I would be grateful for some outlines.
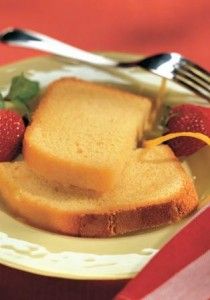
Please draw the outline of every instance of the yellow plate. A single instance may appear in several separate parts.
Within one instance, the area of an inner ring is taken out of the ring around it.
[[[26,225],[9,214],[0,202],[0,263],[15,268],[38,274],[56,277],[74,279],[120,279],[133,277],[151,258],[189,219],[188,218],[179,223],[161,228],[153,231],[141,232],[124,236],[104,239],[78,238],[65,236],[45,231]],[[118,74],[121,77],[116,77],[116,73],[113,69],[110,74],[102,70],[77,64],[70,64],[53,57],[43,56],[22,61],[9,65],[0,68],[0,90],[6,92],[11,79],[15,75],[23,72],[32,78],[40,81],[43,88],[53,80],[63,76],[72,76],[93,81],[106,83],[134,92],[155,97],[160,83],[159,78],[143,71],[131,71]],[[195,178],[195,182],[201,201],[200,207],[206,203],[210,202],[210,151],[209,147],[206,147],[198,153],[188,159],[187,163],[191,173]],[[187,91],[170,83],[166,96],[166,101],[171,102],[187,102],[204,103],[206,102],[192,95]],[[132,58],[135,56],[127,55],[122,54],[109,54],[109,56],[124,59]],[[133,80],[128,79],[132,75]]]

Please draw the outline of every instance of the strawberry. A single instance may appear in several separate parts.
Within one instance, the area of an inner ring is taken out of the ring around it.
[[[183,104],[172,108],[169,114],[169,118],[167,124],[167,133],[182,132],[198,132],[206,135],[210,138],[210,108],[198,106],[190,104]],[[195,138],[191,137],[178,137],[171,140],[167,141],[167,143],[173,150],[176,156],[187,156],[192,154],[197,151],[205,145],[205,143]]]
[[[25,126],[21,116],[17,113],[13,111],[4,109],[0,109],[0,161],[9,161],[13,159],[19,152],[25,130]]]

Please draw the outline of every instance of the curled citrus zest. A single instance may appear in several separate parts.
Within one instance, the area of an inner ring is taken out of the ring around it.
[[[149,140],[145,140],[143,143],[143,147],[145,148],[149,148],[160,145],[162,143],[175,138],[180,137],[192,137],[198,139],[202,141],[208,145],[210,146],[210,139],[207,135],[197,132],[177,132],[175,133],[170,133],[163,136],[158,137],[154,139]]]

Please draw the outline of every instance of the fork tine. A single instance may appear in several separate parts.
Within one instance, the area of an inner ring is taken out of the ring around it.
[[[201,77],[189,69],[185,68],[185,66],[179,66],[174,72],[175,77],[177,75],[179,75],[185,77],[186,79],[191,81],[195,84],[201,86],[203,88],[207,89],[207,92],[208,90],[210,94],[210,83],[205,79]]]
[[[193,82],[191,78],[190,79],[182,76],[183,75],[176,74],[174,77],[174,81],[178,83],[183,86],[189,90],[193,91],[196,94],[208,100],[209,102],[210,98],[210,91],[205,88],[202,86],[198,84]]]
[[[180,70],[182,70],[189,74],[189,76],[191,76],[199,81],[199,82],[204,83],[210,88],[210,76],[207,76],[199,70],[195,68],[193,68],[189,65],[185,64],[181,66]]]
[[[210,73],[194,63],[182,57],[177,67],[174,71],[174,80],[178,83],[189,89],[199,96],[203,97],[209,101],[210,99]]]
[[[182,60],[183,64],[184,62],[185,67],[190,69],[194,71],[196,73],[200,75],[201,77],[206,78],[207,81],[210,85],[210,73],[201,67],[184,58]]]

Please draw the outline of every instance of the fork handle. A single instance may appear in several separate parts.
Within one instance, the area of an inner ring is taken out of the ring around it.
[[[118,63],[111,59],[101,56],[94,54],[88,52],[77,48],[55,39],[37,32],[28,30],[13,28],[9,28],[0,33],[0,41],[4,43],[16,46],[35,49],[50,53],[67,58],[73,59],[87,64],[114,67]]]

